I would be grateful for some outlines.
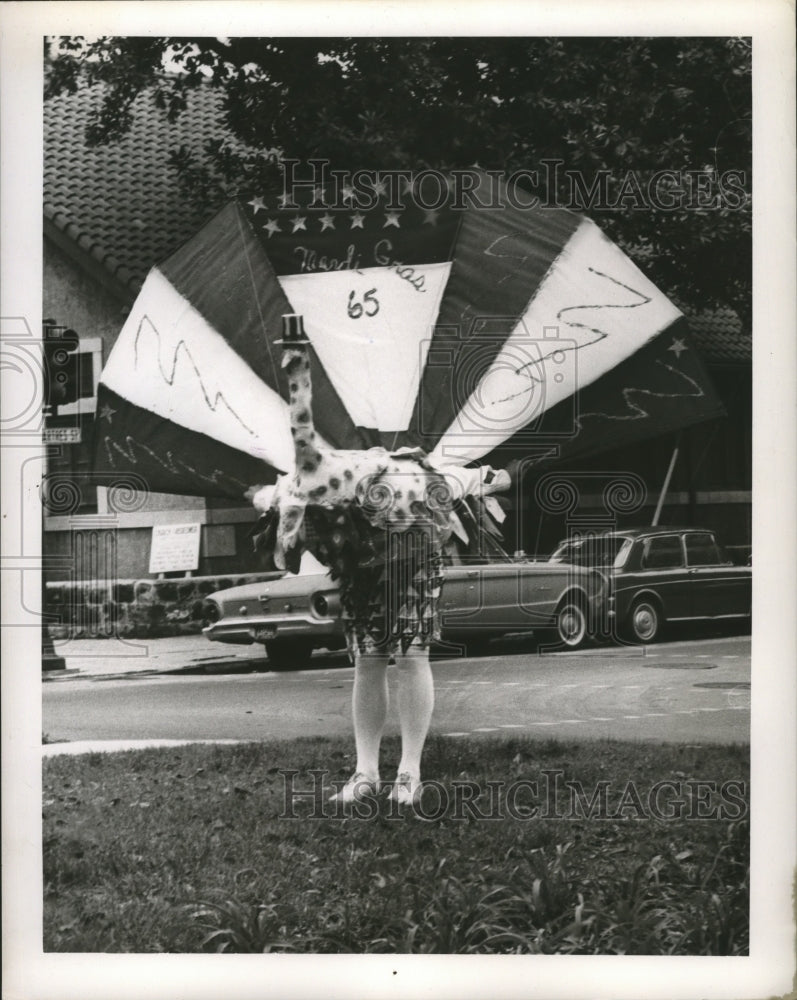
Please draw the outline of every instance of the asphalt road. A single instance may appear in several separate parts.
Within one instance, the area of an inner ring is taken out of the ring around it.
[[[716,638],[693,638],[640,649],[611,647],[568,653],[539,653],[506,640],[491,647],[491,655],[435,662],[436,698],[433,732],[453,739],[476,735],[522,734],[548,738],[610,738],[696,742],[748,742],[750,719],[750,639],[745,635]],[[51,740],[130,741],[168,739],[229,739],[252,740],[349,733],[352,672],[340,655],[324,654],[315,657],[313,669],[286,673],[260,672],[208,675],[145,672],[103,674],[100,663],[91,675],[72,674],[43,685],[43,730]],[[171,671],[179,667],[177,645],[165,656]],[[393,715],[387,732],[397,731]],[[218,652],[202,653],[211,662]]]

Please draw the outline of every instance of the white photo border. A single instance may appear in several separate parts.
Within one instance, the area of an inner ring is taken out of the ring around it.
[[[796,657],[795,434],[795,245],[794,12],[790,3],[675,0],[576,2],[555,6],[542,2],[477,4],[414,0],[392,5],[342,0],[273,2],[207,2],[3,3],[0,59],[2,115],[2,258],[0,314],[4,341],[15,318],[24,318],[33,334],[41,329],[42,273],[42,39],[53,34],[325,35],[740,35],[753,37],[754,93],[754,589],[752,659],[752,849],[751,950],[748,958],[301,956],[163,956],[44,954],[41,942],[41,702],[37,634],[12,626],[24,600],[21,566],[35,572],[40,520],[37,492],[21,490],[32,462],[40,461],[41,445],[3,437],[3,621],[9,623],[3,634],[3,933],[4,995],[22,1000],[141,1000],[145,997],[249,1000],[258,997],[444,997],[637,998],[754,998],[788,993],[793,987],[795,923],[791,900],[795,861],[795,669]]]

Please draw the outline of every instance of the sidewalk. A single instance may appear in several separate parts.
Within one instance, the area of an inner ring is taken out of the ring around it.
[[[254,643],[250,646],[213,643],[201,635],[152,639],[76,639],[54,640],[55,652],[66,659],[66,670],[42,671],[42,680],[46,682],[152,673],[243,673],[268,669],[268,661],[262,645]]]

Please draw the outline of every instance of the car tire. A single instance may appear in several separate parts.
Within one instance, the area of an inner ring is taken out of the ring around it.
[[[663,616],[659,607],[654,600],[647,598],[639,598],[634,603],[628,616],[625,630],[629,639],[636,643],[646,644],[655,642],[661,633],[664,622]]]
[[[488,655],[490,651],[490,637],[481,635],[474,637],[468,638],[464,640],[465,652],[466,657],[474,657],[476,658]]]
[[[269,662],[274,671],[284,671],[302,669],[308,667],[314,646],[312,641],[303,639],[274,639],[264,643]]]
[[[585,643],[588,633],[588,622],[586,612],[582,604],[576,598],[571,598],[564,601],[557,610],[555,620],[555,630],[557,639],[559,643],[569,649],[577,649]]]

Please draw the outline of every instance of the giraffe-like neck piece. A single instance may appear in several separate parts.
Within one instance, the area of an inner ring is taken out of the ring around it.
[[[322,458],[314,442],[316,438],[312,414],[312,388],[308,342],[304,334],[301,316],[289,315],[283,317],[283,349],[282,366],[288,379],[290,424],[293,438],[297,471],[308,473],[316,470]]]

